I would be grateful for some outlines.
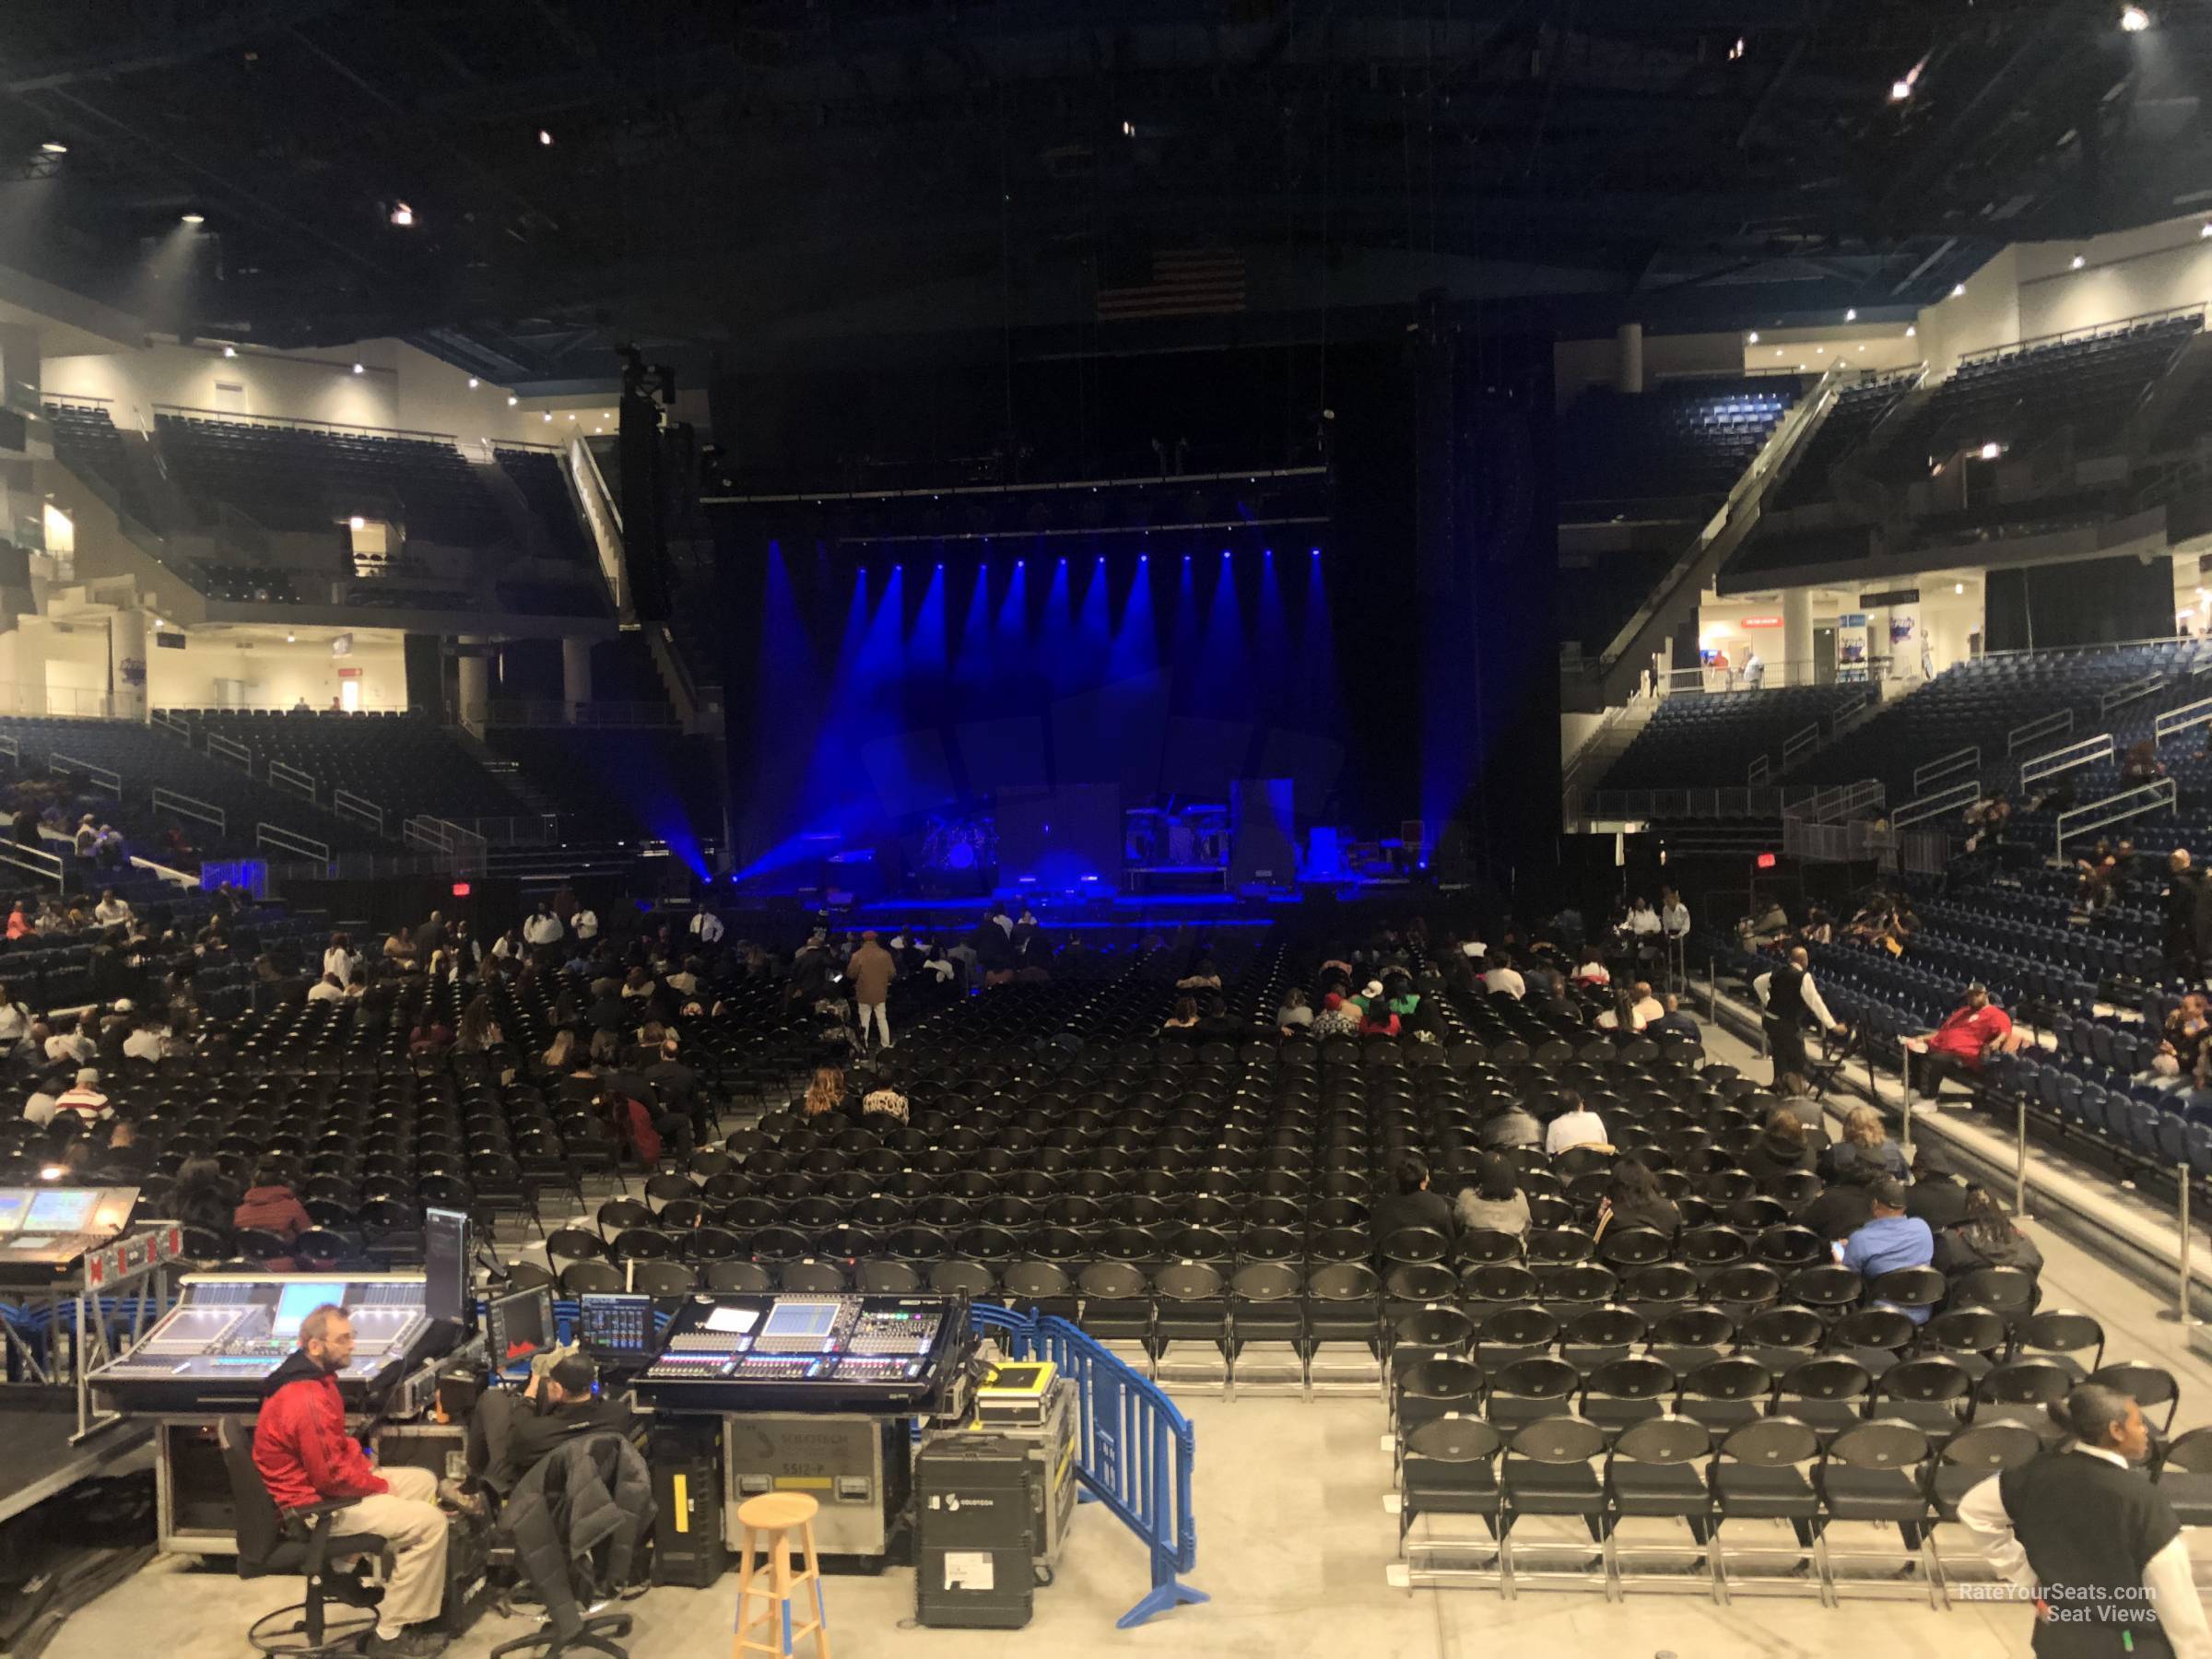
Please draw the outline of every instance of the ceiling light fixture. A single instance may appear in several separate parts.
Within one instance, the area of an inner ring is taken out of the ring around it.
[[[469,389],[475,389],[478,386],[479,382],[477,378],[473,376],[468,378],[467,384]]]
[[[67,154],[68,147],[65,144],[55,141],[46,141],[40,146],[41,152],[51,155]]]
[[[288,631],[286,636],[286,643],[291,643],[296,642],[296,635]]]
[[[1997,459],[2002,453],[2001,444],[1993,441],[1985,442],[1980,446],[1979,453],[1982,459],[1988,461]]]
[[[515,406],[519,400],[517,396],[513,394],[510,394],[507,399],[507,403],[509,406]]]
[[[365,517],[359,515],[352,515],[349,519],[349,527],[353,530],[359,531],[366,528],[366,522]]]
[[[352,366],[351,372],[356,375],[359,375],[365,372],[364,365],[356,361]]]
[[[1916,337],[1916,325],[1909,324],[1905,330],[1905,337],[1910,338]]]
[[[181,216],[181,222],[187,226],[198,226],[205,222],[203,215],[197,212],[187,212]]]
[[[1955,595],[1962,595],[1965,591],[1963,582],[1954,583],[1954,592]]]
[[[541,128],[537,134],[537,140],[542,147],[550,147],[554,142],[553,136],[548,130]]]
[[[227,359],[234,359],[237,355],[236,347],[229,345],[225,345],[222,349],[222,356]]]
[[[2086,264],[2086,257],[2077,253],[2071,259],[2071,269],[2077,270],[2083,268]]]
[[[415,215],[410,206],[403,202],[394,204],[390,213],[390,222],[395,227],[412,227],[416,221]]]
[[[1856,322],[1858,314],[1855,308],[1849,308],[1845,314],[1845,322]]]
[[[1966,292],[1965,285],[1956,283],[1951,292],[1952,297],[1963,297]]]
[[[1754,330],[1747,334],[1747,343],[1756,345],[1759,342],[1760,336],[1758,331]]]
[[[2151,27],[2152,19],[2150,14],[2140,5],[2129,4],[2123,7],[2120,15],[2119,25],[2123,31],[2133,33],[2143,32]]]
[[[552,419],[552,415],[550,411],[544,412],[542,418],[545,422],[550,423]]]

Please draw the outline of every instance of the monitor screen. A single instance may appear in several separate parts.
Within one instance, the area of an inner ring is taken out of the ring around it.
[[[487,1348],[490,1366],[495,1371],[524,1361],[553,1343],[555,1327],[551,1290],[544,1287],[499,1297],[488,1303],[487,1317]]]
[[[823,1352],[843,1305],[834,1300],[805,1301],[780,1301],[771,1312],[756,1343],[757,1350],[774,1352]]]
[[[298,1341],[300,1323],[309,1312],[326,1304],[343,1305],[347,1288],[344,1282],[312,1281],[285,1284],[280,1289],[270,1334],[273,1339],[288,1343]]]
[[[14,1232],[21,1227],[34,1194],[29,1188],[0,1189],[0,1234]]]
[[[654,1324],[651,1296],[639,1294],[587,1294],[581,1298],[577,1334],[582,1346],[606,1354],[646,1358],[652,1353]]]
[[[473,1325],[474,1302],[471,1295],[468,1220],[465,1212],[429,1207],[425,1213],[426,1310],[429,1317],[464,1327]]]
[[[24,1225],[28,1230],[60,1233],[83,1231],[90,1227],[102,1192],[95,1187],[40,1190],[31,1200]]]

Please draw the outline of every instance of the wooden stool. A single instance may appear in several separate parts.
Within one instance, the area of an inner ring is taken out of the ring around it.
[[[831,1659],[812,1522],[818,1511],[817,1500],[803,1493],[775,1493],[748,1499],[738,1508],[737,1518],[742,1529],[740,1585],[732,1659],[744,1659],[747,1653],[794,1656],[796,1638],[812,1634],[817,1659]],[[812,1616],[794,1626],[791,1604],[795,1586],[811,1585]],[[798,1534],[795,1544],[806,1563],[802,1571],[791,1572],[789,1564],[793,1531]],[[753,1630],[778,1640],[752,1641]],[[756,1543],[765,1554],[765,1560],[756,1562]],[[762,1605],[755,1617],[751,1606],[756,1600]]]

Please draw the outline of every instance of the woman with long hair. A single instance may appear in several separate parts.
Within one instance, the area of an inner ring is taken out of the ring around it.
[[[539,1056],[540,1069],[546,1073],[557,1075],[567,1073],[572,1068],[576,1045],[576,1032],[565,1026],[556,1033],[551,1041]]]
[[[834,1111],[842,1103],[845,1088],[845,1077],[841,1068],[830,1065],[817,1066],[803,1100],[804,1114],[811,1119]]]
[[[1949,1279],[1992,1266],[2018,1267],[2036,1277],[2044,1264],[2039,1248],[2014,1222],[2000,1201],[1983,1186],[1971,1185],[1967,1188],[1964,1217],[1958,1224],[1941,1229],[1936,1234],[1933,1265]]]
[[[1903,1182],[1910,1180],[1907,1162],[1899,1145],[1888,1140],[1881,1115],[1870,1106],[1855,1106],[1843,1115],[1843,1141],[1830,1148],[1824,1174],[1829,1181],[1865,1182],[1886,1176]]]
[[[1653,1171],[1638,1159],[1622,1158],[1613,1165],[1610,1181],[1600,1207],[1600,1224],[1618,1229],[1649,1229],[1671,1235],[1681,1228],[1682,1218],[1678,1206],[1664,1194]]]
[[[457,1032],[455,1046],[461,1053],[475,1053],[499,1047],[503,1041],[503,1033],[494,1018],[489,996],[480,993],[464,1009]]]
[[[1531,1224],[1531,1209],[1525,1194],[1519,1185],[1515,1166],[1505,1157],[1488,1153],[1483,1157],[1475,1183],[1461,1190],[1454,1204],[1454,1214],[1463,1231],[1489,1230],[1525,1235]]]

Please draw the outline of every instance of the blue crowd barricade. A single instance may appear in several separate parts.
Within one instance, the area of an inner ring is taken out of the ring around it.
[[[1166,1394],[1066,1320],[1049,1315],[1029,1318],[983,1303],[973,1310],[979,1334],[997,1335],[1012,1358],[1049,1359],[1074,1386],[1077,1415],[1077,1476],[1085,1499],[1101,1502],[1144,1542],[1149,1554],[1152,1589],[1116,1622],[1127,1629],[1177,1605],[1206,1602],[1210,1596],[1180,1582],[1195,1565],[1196,1541],[1192,1493],[1195,1431]]]

